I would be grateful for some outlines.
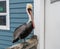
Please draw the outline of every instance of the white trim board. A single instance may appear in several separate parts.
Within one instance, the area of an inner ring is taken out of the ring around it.
[[[39,41],[37,49],[44,49],[44,0],[34,0],[34,15],[35,27],[34,34],[38,36]]]

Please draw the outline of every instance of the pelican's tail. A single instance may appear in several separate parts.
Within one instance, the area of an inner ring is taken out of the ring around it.
[[[12,43],[14,43],[18,41],[20,39],[18,38],[16,39],[14,39]]]

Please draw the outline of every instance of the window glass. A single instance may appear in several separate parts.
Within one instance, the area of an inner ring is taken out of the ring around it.
[[[0,25],[6,25],[6,16],[0,16]]]
[[[2,12],[6,12],[6,1],[0,1],[0,14]]]

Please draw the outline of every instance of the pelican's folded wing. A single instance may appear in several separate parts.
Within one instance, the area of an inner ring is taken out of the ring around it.
[[[17,39],[20,38],[20,34],[26,29],[26,24],[24,24],[20,26],[16,29],[15,30],[13,34],[14,41],[15,40]]]

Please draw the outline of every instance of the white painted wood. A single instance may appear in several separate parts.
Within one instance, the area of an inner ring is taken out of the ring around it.
[[[37,49],[44,49],[44,0],[34,0],[34,15],[35,27],[34,34],[36,34],[38,36],[39,42]]]
[[[0,13],[0,15],[7,15],[7,13]]]

